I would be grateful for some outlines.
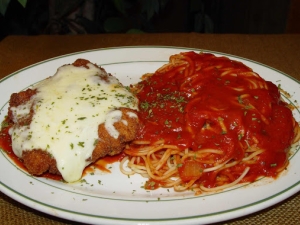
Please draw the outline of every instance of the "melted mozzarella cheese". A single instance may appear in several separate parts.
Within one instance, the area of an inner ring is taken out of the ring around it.
[[[70,65],[61,66],[55,75],[37,84],[32,88],[37,89],[37,94],[32,96],[31,100],[17,107],[12,107],[11,109],[16,119],[29,113],[31,107],[33,107],[34,113],[31,124],[24,126],[14,126],[10,129],[13,151],[17,156],[21,157],[23,151],[27,150],[40,149],[48,151],[55,159],[57,163],[57,167],[66,182],[72,182],[80,179],[84,168],[89,164],[88,160],[91,156],[99,137],[98,136],[98,125],[104,123],[107,130],[111,136],[118,139],[118,131],[114,128],[113,124],[121,119],[122,113],[118,108],[125,107],[133,109],[137,109],[137,99],[127,90],[123,87],[115,77],[109,75],[103,70],[90,63],[87,68]]]

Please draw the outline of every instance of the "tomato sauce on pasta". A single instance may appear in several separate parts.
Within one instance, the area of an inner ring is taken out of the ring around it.
[[[129,175],[138,173],[150,179],[144,186],[148,189],[155,189],[159,187],[173,187],[178,191],[190,189],[199,194],[205,191],[215,191],[230,187],[238,183],[251,182],[262,176],[277,177],[279,173],[287,167],[288,163],[289,150],[292,144],[299,139],[299,125],[294,119],[291,110],[285,102],[281,100],[278,87],[262,78],[250,68],[240,62],[232,60],[226,57],[218,57],[209,53],[186,52],[171,56],[169,63],[158,69],[155,73],[143,75],[142,81],[132,87],[139,100],[139,115],[142,125],[137,137],[134,142],[126,147],[125,152],[128,156],[121,162],[121,171]],[[126,160],[128,168],[124,167]]]

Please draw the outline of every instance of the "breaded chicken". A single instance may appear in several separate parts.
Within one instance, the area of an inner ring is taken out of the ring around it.
[[[92,156],[88,161],[92,163],[108,155],[111,156],[121,153],[125,147],[126,144],[134,139],[136,135],[139,125],[137,117],[130,117],[126,112],[131,112],[135,113],[135,111],[127,108],[121,108],[122,114],[123,114],[122,119],[127,121],[129,125],[126,125],[121,121],[114,123],[115,128],[120,132],[119,138],[115,139],[109,134],[105,128],[103,123],[99,125],[98,130],[99,140],[96,145],[93,151]],[[56,161],[47,151],[39,149],[28,151],[23,151],[22,160],[27,169],[30,174],[36,175],[40,175],[47,172],[60,175],[60,173],[56,166]]]
[[[139,127],[139,120],[137,114],[135,102],[131,102],[133,97],[129,94],[116,92],[119,90],[125,91],[123,86],[119,89],[121,85],[116,80],[110,81],[111,75],[106,73],[103,69],[93,64],[86,60],[80,59],[71,64],[76,67],[85,72],[92,68],[100,73],[96,75],[100,77],[101,82],[97,85],[103,87],[105,84],[114,86],[116,82],[118,87],[112,91],[110,98],[117,98],[117,105],[106,105],[102,107],[108,107],[105,114],[98,117],[106,119],[98,124],[97,138],[95,138],[94,146],[91,155],[85,159],[85,165],[92,163],[105,156],[119,154],[124,148],[126,144],[135,138]],[[21,135],[17,135],[12,130],[12,142],[24,133],[32,123],[36,123],[35,118],[36,114],[41,106],[37,104],[43,100],[36,101],[36,96],[42,90],[38,89],[29,89],[11,95],[9,105],[8,118],[13,124],[14,129],[20,132],[21,127],[24,131]],[[46,172],[63,175],[62,169],[58,168],[57,160],[46,147],[46,149],[34,148],[28,150],[23,148],[20,157],[29,173],[35,175],[41,175]],[[102,100],[106,98],[107,94],[103,93],[105,97],[90,96],[89,99],[93,99],[92,108]],[[89,114],[78,117],[72,124],[81,123],[84,127],[84,123]],[[82,141],[77,144],[70,143],[71,150],[76,147],[78,148],[83,147],[86,143]],[[67,116],[66,119],[57,120],[63,123],[58,125],[59,127],[71,118]],[[82,90],[92,88],[89,84],[83,87]],[[32,139],[30,131],[26,133],[28,139]],[[66,133],[74,132],[64,127]],[[62,113],[68,115],[68,111]],[[75,181],[71,177],[70,182]],[[118,114],[117,118],[113,113]],[[99,92],[104,91],[99,88]],[[94,113],[92,117],[97,117]],[[107,117],[112,114],[112,118]],[[43,133],[39,135],[43,138]],[[76,138],[80,139],[79,134]],[[23,146],[21,143],[17,146]],[[70,89],[67,87],[66,92]],[[97,97],[97,101],[93,100]],[[90,110],[86,109],[87,113]]]

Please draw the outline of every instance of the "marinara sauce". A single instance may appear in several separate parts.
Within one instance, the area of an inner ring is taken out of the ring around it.
[[[205,53],[186,52],[171,57],[170,62],[175,61],[161,68],[136,85],[140,111],[140,118],[143,125],[138,134],[138,140],[149,140],[153,142],[163,139],[168,144],[176,145],[183,150],[187,148],[194,151],[205,149],[216,149],[224,152],[220,155],[215,155],[213,159],[215,163],[221,163],[227,160],[234,160],[241,161],[238,165],[223,171],[234,180],[248,165],[251,169],[243,181],[252,181],[261,176],[269,176],[276,177],[278,173],[288,165],[288,152],[294,137],[295,122],[291,112],[286,103],[281,100],[279,90],[273,83],[266,81],[241,62],[233,61],[226,57],[217,57],[213,54]],[[252,153],[246,151],[251,148],[265,150],[256,157],[255,163],[243,163],[243,159]],[[207,182],[204,186],[213,186],[216,184],[208,182],[215,180],[216,172],[202,174],[200,180]],[[204,168],[213,165],[203,163]],[[176,61],[172,57],[177,57]],[[184,181],[186,177],[181,177]]]

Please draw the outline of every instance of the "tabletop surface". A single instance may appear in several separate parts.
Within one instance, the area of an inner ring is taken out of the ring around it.
[[[18,70],[35,63],[54,57],[75,52],[87,50],[111,47],[132,46],[171,46],[195,48],[220,52],[235,55],[256,61],[272,67],[300,80],[300,34],[257,35],[233,34],[209,34],[187,33],[167,33],[163,34],[107,34],[66,36],[49,36],[45,35],[39,36],[8,36],[0,42],[0,79]],[[220,224],[300,224],[300,192],[282,202],[263,210],[250,215],[228,221],[221,222]],[[9,197],[0,192],[0,220],[6,224],[74,224],[74,222],[54,217],[37,211],[17,202]]]

